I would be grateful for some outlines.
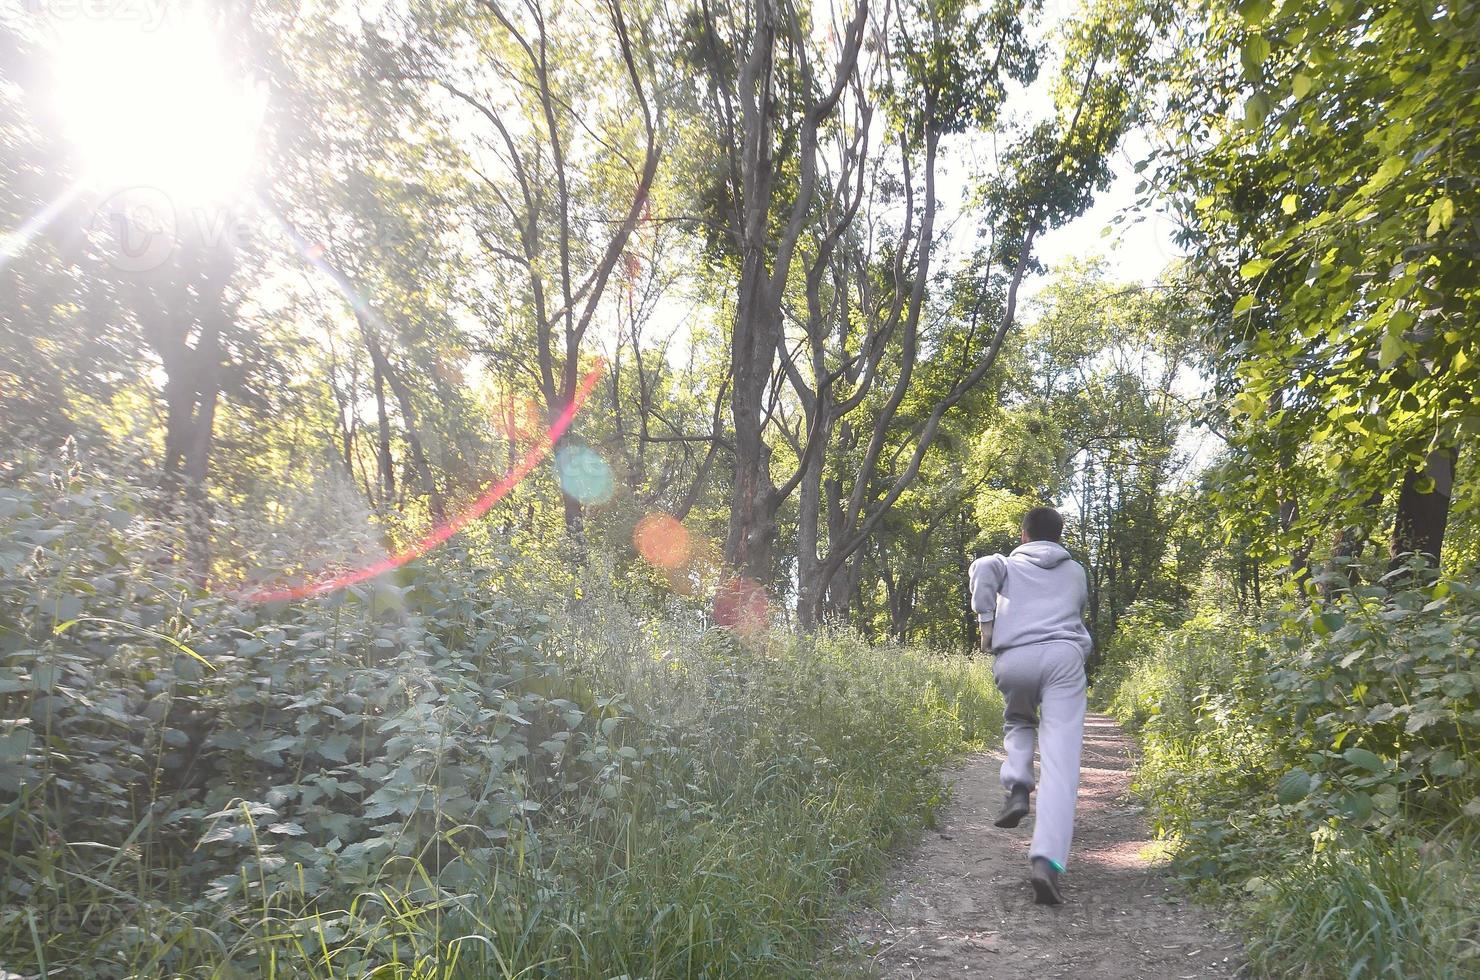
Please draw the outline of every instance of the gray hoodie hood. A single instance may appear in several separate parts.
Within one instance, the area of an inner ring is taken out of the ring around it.
[[[1010,558],[1022,558],[1041,568],[1048,569],[1054,568],[1071,557],[1069,552],[1060,543],[1043,540],[1036,540],[1022,544],[1011,552]]]

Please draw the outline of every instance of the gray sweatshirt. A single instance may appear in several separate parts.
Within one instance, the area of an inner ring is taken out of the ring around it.
[[[972,607],[981,623],[995,622],[991,639],[993,652],[999,653],[1015,646],[1063,639],[1078,644],[1087,658],[1091,650],[1091,638],[1082,618],[1088,602],[1086,572],[1061,544],[1048,541],[1032,541],[1015,548],[1009,556],[991,555],[977,559],[970,567],[969,574]]]

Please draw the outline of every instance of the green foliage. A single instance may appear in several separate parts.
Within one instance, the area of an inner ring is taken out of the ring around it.
[[[1454,217],[1473,212],[1480,190],[1476,180],[1480,107],[1475,100],[1477,8],[1473,2],[1423,7],[1397,2],[1336,6],[1314,3],[1214,3],[1200,4],[1189,28],[1182,71],[1173,92],[1174,117],[1163,178],[1172,188],[1193,245],[1191,286],[1209,292],[1203,318],[1219,352],[1219,407],[1241,449],[1225,502],[1230,523],[1265,522],[1281,503],[1299,499],[1299,512],[1287,512],[1287,549],[1341,517],[1370,527],[1367,501],[1422,465],[1428,453],[1460,446],[1480,428],[1474,395],[1480,376],[1476,330],[1480,253],[1472,225]]]
[[[1194,569],[1176,567],[1183,556],[1168,528],[1186,507],[1175,481],[1188,460],[1178,438],[1190,418],[1177,392],[1178,376],[1193,356],[1187,317],[1162,291],[1108,281],[1100,264],[1074,263],[1055,269],[1056,279],[1031,301],[1036,316],[1008,350],[999,408],[979,421],[970,465],[988,485],[976,495],[974,520],[980,532],[976,545],[992,550],[1015,548],[1023,512],[1039,502],[1063,501],[1070,516],[1064,539],[1088,572],[1090,626],[1101,646],[1110,640],[1123,613],[1138,604],[1184,601]]]
[[[1480,877],[1475,874],[1473,836],[1439,844],[1402,836],[1390,843],[1378,838],[1357,839],[1349,849],[1322,853],[1269,884],[1257,884],[1249,915],[1253,927],[1249,953],[1252,964],[1262,975],[1306,978],[1421,977],[1446,980],[1474,975],[1480,948],[1474,930],[1474,911],[1480,901]]]
[[[515,598],[495,565],[454,549],[374,584],[291,605],[254,603],[226,591],[204,592],[170,574],[170,531],[125,484],[54,468],[22,474],[0,491],[0,834],[5,863],[0,958],[13,970],[67,969],[69,975],[360,976],[394,963],[397,976],[807,976],[823,928],[853,880],[876,869],[894,836],[924,821],[946,796],[938,770],[951,755],[999,731],[1000,711],[986,668],[907,650],[875,650],[842,633],[805,641],[765,634],[746,642],[686,620],[644,618],[595,589],[577,606]]]
[[[1471,580],[1444,580],[1429,588],[1390,589],[1372,584],[1342,593],[1329,607],[1304,610],[1296,631],[1285,636],[1286,657],[1270,674],[1271,697],[1267,712],[1292,720],[1292,730],[1305,734],[1303,766],[1314,777],[1308,820],[1323,819],[1386,830],[1403,820],[1417,819],[1429,824],[1480,817],[1480,770],[1474,761],[1480,734],[1480,685],[1476,681],[1476,659],[1480,652],[1480,591]]]
[[[1042,4],[1002,0],[980,6],[957,0],[931,0],[925,3],[902,5],[894,29],[894,44],[905,81],[902,85],[886,84],[885,103],[893,119],[906,136],[917,143],[923,141],[924,131],[930,126],[945,134],[992,129],[1011,84],[1030,85],[1037,77],[1042,48],[1030,39],[1030,29]]]
[[[1480,777],[1474,765],[1480,706],[1474,679],[1480,644],[1480,591],[1467,579],[1423,584],[1406,568],[1389,578],[1395,585],[1367,585],[1334,593],[1329,604],[1304,607],[1259,628],[1204,614],[1168,630],[1149,618],[1128,617],[1097,682],[1097,696],[1140,737],[1144,751],[1136,781],[1159,834],[1168,840],[1177,865],[1205,894],[1246,898],[1255,960],[1276,973],[1309,976],[1466,975],[1479,951],[1465,915],[1479,888],[1471,855],[1480,803]]]

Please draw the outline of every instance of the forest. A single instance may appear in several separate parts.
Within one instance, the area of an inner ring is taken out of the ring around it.
[[[1240,976],[1466,978],[1480,972],[1480,473],[1480,5],[1472,0],[864,0],[803,6],[781,0],[10,0],[0,7],[0,977],[590,978],[871,976],[871,949],[845,936],[910,843],[941,825],[960,760],[1001,746],[1003,707],[966,593],[973,559],[1012,550],[1029,507],[1055,505],[1088,582],[1089,696],[1136,744],[1132,791],[1169,880],[1237,940]]]

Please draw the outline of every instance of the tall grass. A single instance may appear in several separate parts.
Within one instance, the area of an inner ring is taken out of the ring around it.
[[[0,968],[25,975],[318,978],[809,977],[825,936],[858,887],[878,872],[893,840],[929,821],[948,795],[940,770],[951,757],[999,733],[1001,712],[987,665],[900,647],[876,647],[844,632],[802,638],[780,630],[747,636],[706,628],[694,608],[645,611],[589,585],[580,604],[523,596],[486,556],[451,549],[371,588],[269,608],[172,580],[159,564],[158,529],[140,517],[127,489],[48,474],[0,491],[0,883]]]
[[[625,662],[610,656],[582,665],[594,676],[637,676],[651,659],[673,674],[671,687],[654,686],[638,714],[654,718],[680,702],[689,710],[653,753],[653,764],[592,816],[551,820],[525,840],[525,849],[453,892],[439,884],[429,860],[388,862],[375,885],[339,909],[306,892],[284,891],[228,922],[164,913],[153,922],[158,954],[132,961],[124,972],[143,977],[169,971],[203,976],[484,978],[545,977],[804,977],[813,975],[819,951],[857,886],[878,873],[893,841],[930,820],[947,795],[939,771],[949,758],[999,731],[1000,711],[986,666],[907,649],[875,648],[843,634],[812,640],[776,635],[742,645],[726,637],[696,635],[697,645],[679,653],[625,646]],[[126,896],[83,888],[72,895],[78,915],[118,914]],[[459,833],[451,830],[439,844],[456,850]]]
[[[1449,980],[1475,976],[1480,967],[1480,877],[1477,873],[1474,834],[1467,838],[1426,844],[1413,839],[1358,839],[1351,846],[1324,852],[1276,877],[1251,905],[1250,956],[1253,967],[1264,975],[1338,980],[1371,977]]]

